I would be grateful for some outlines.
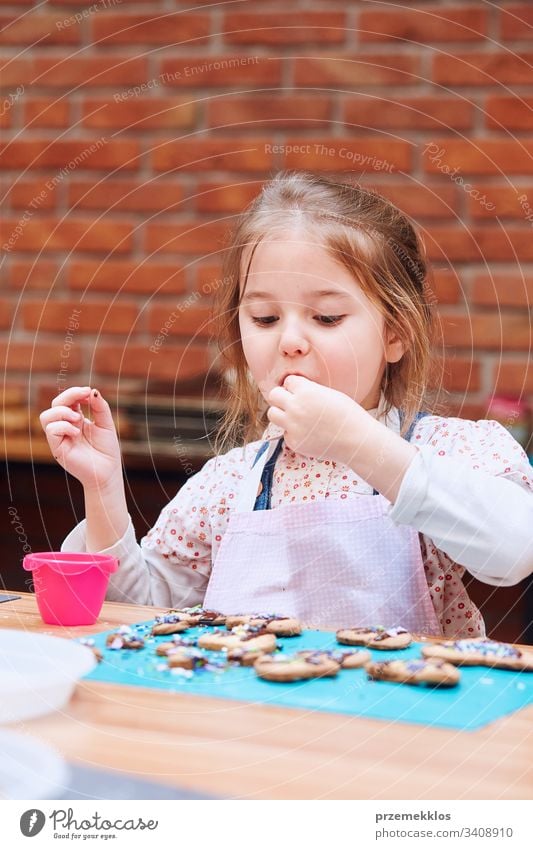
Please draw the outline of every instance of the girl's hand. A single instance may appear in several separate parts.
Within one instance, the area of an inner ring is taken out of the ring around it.
[[[109,406],[98,391],[89,387],[71,387],[54,398],[50,408],[41,413],[40,420],[53,455],[61,466],[80,481],[87,490],[99,489],[122,476],[120,446]],[[81,410],[81,403],[88,403],[92,419],[85,418]]]
[[[267,412],[268,419],[283,429],[285,441],[290,449],[299,453],[319,459],[329,458],[338,462],[346,462],[354,447],[354,433],[358,433],[360,438],[364,440],[365,425],[368,419],[370,425],[373,421],[372,417],[355,401],[343,393],[296,375],[291,375],[286,378],[282,387],[275,387],[270,393],[268,399],[272,405]]]

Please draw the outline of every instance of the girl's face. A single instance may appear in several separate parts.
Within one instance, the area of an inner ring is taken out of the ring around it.
[[[242,343],[248,367],[265,400],[274,387],[282,384],[287,374],[299,374],[315,382],[343,392],[367,409],[376,408],[380,395],[380,386],[386,362],[394,362],[400,359],[404,351],[401,342],[387,331],[383,316],[375,304],[365,295],[352,275],[315,241],[298,231],[281,237],[259,242],[254,254],[239,311],[239,320]],[[243,279],[249,254],[244,259]]]

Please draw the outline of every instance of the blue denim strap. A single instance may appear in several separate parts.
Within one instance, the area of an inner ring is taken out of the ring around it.
[[[257,496],[255,501],[254,510],[266,510],[271,508],[271,498],[272,482],[275,463],[283,445],[282,437],[272,455],[265,465],[261,479],[261,490]],[[254,465],[262,454],[267,450],[270,443],[266,441],[259,450],[254,461]]]

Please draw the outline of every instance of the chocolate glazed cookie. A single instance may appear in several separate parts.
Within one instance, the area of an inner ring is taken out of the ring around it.
[[[460,672],[452,665],[444,661],[435,659],[428,660],[424,659],[416,659],[412,660],[394,660],[368,663],[365,667],[369,680],[384,681],[415,685],[425,685],[435,687],[449,687],[457,685],[460,679]]]
[[[477,665],[519,671],[533,671],[533,651],[522,651],[509,644],[499,642],[481,638],[474,638],[455,641],[446,641],[422,647],[422,655],[427,658],[439,658],[455,665],[473,666]]]
[[[246,624],[254,626],[266,628],[267,632],[272,633],[280,637],[286,637],[297,636],[302,633],[302,627],[300,621],[291,617],[279,616],[272,614],[241,614],[239,615],[228,615],[226,618],[226,627],[230,630],[237,626]]]
[[[342,629],[336,632],[337,643],[348,645],[359,645],[377,649],[386,650],[402,649],[410,645],[412,641],[412,637],[410,633],[401,626],[387,629],[382,626],[370,626],[354,628]]]

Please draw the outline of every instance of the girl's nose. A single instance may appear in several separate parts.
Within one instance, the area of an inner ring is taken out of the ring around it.
[[[291,327],[285,327],[280,336],[279,349],[280,353],[286,356],[305,355],[309,350],[309,344],[305,337],[300,333],[299,333],[297,328]]]

